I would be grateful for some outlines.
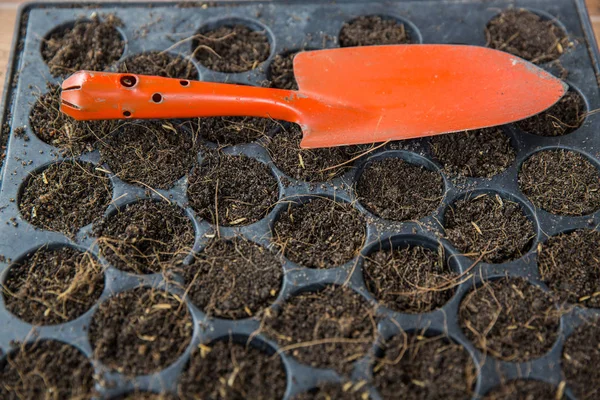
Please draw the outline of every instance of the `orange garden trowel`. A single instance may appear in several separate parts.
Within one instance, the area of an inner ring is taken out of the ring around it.
[[[509,123],[537,114],[551,106],[562,97],[568,88],[566,84],[534,65],[510,54],[482,47],[450,45],[395,45],[318,50],[299,53],[294,59],[294,74],[299,87],[296,91],[118,73],[80,71],[65,80],[62,86],[62,111],[78,120],[141,118],[184,118],[218,116],[247,116],[266,117],[298,123],[305,134],[300,145],[305,148],[327,147],[398,140],[487,127]]]

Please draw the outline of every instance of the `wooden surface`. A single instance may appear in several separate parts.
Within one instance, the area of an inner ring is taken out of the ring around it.
[[[6,69],[11,48],[13,32],[16,20],[17,8],[19,4],[26,0],[0,0],[0,94],[3,87]],[[597,39],[600,43],[600,0],[586,0],[589,10]]]

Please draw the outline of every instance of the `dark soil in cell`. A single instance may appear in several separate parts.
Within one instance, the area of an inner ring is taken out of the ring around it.
[[[191,170],[196,161],[199,143],[196,136],[186,130],[179,124],[175,124],[169,121],[130,121],[122,124],[115,133],[105,138],[99,146],[100,148],[101,161],[106,163],[114,174],[124,181],[144,187],[149,187],[159,189],[167,189]]]
[[[129,58],[120,63],[117,67],[118,72],[146,75],[152,75],[164,77],[185,79],[192,80],[197,80],[199,76],[194,64],[182,57],[176,56],[163,52],[153,51],[155,52],[142,53]]]
[[[459,321],[465,335],[483,352],[500,359],[513,362],[523,362],[542,356],[552,347],[558,335],[560,315],[554,304],[554,299],[538,287],[529,283],[525,279],[517,278],[510,279],[504,278],[486,283],[472,290],[462,301],[459,311]]]
[[[94,315],[89,328],[89,338],[94,351],[94,357],[111,369],[129,376],[150,374],[164,369],[181,356],[191,340],[193,324],[186,305],[178,298],[161,290],[145,288],[139,288],[131,291],[119,293],[102,303]]]
[[[93,164],[73,162],[64,162],[51,165],[40,172],[31,175],[26,184],[19,199],[19,208],[23,218],[38,228],[61,232],[73,237],[79,229],[101,217],[111,200],[112,191],[110,182],[105,173],[98,171]]]
[[[595,319],[585,322],[579,327],[567,338],[563,349],[562,360],[562,370],[566,378],[568,388],[570,388],[578,399],[585,400],[597,399],[600,394],[600,369],[597,368],[600,363],[600,320]]]
[[[49,325],[63,323],[77,318],[93,306],[100,296],[104,288],[104,277],[101,265],[88,253],[83,253],[72,248],[65,247],[53,250],[42,248],[26,259],[11,266],[2,286],[2,290],[6,308],[12,313],[21,319],[32,324],[41,325]]]
[[[89,20],[80,20],[70,27],[52,32],[45,40],[41,50],[43,59],[49,67],[51,72],[55,76],[72,73],[79,70],[90,70],[101,71],[120,58],[124,51],[125,43],[122,37],[116,28],[123,25],[122,21],[114,15],[109,15],[102,18],[94,14]]]
[[[206,154],[200,166],[194,169],[190,177],[187,192],[190,204],[200,218],[205,219],[214,225],[227,226],[236,226],[247,225],[258,221],[266,215],[278,201],[278,184],[270,169],[263,163],[242,155],[238,156],[227,155],[217,151]]]
[[[60,96],[61,90],[59,86],[55,85],[48,85],[48,92],[39,96],[31,111],[29,119],[32,131],[43,141],[58,148],[64,153],[78,155],[83,152],[87,151],[91,151],[95,149],[95,144],[113,131],[117,124],[113,121],[78,121],[73,119],[60,111]]]
[[[569,233],[562,234],[552,237],[538,247],[538,265],[542,279],[561,301],[591,307],[600,307],[600,267],[598,263],[600,259],[600,231],[580,230]]]
[[[413,38],[411,37],[404,24],[392,18],[384,18],[374,15],[372,16],[362,16],[344,24],[339,34],[339,43],[341,47],[359,46],[382,45],[405,44],[413,42]]]
[[[485,400],[527,400],[550,399],[561,400],[566,398],[562,393],[559,393],[559,389],[548,383],[540,381],[520,379],[520,380],[511,381],[498,388],[491,391],[485,398]]]
[[[444,183],[440,174],[420,166],[409,163],[399,158],[392,157],[370,162],[357,180],[356,189],[359,202],[374,214],[382,218],[395,221],[418,220],[434,212],[440,204],[444,194]]]
[[[127,395],[128,396],[117,398],[120,400],[177,400],[177,397],[167,394],[162,394],[146,392],[138,392],[138,393]]]
[[[586,108],[584,100],[577,92],[570,90],[553,106],[547,110],[539,114],[516,123],[517,127],[525,132],[548,137],[566,135],[578,129],[582,124],[586,114]]]
[[[520,205],[507,199],[503,199],[498,195],[483,194],[472,198],[468,197],[457,201],[446,210],[444,221],[444,227],[446,236],[458,250],[473,259],[480,259],[485,262],[492,263],[501,263],[517,259],[524,255],[529,249],[535,234],[533,224],[525,215]]]
[[[283,304],[280,309],[270,310],[265,315],[263,322],[264,333],[279,343],[281,351],[294,357],[300,362],[316,368],[331,368],[344,375],[350,375],[355,361],[368,354],[377,335],[374,308],[362,297],[347,287],[329,286],[317,292],[305,292],[292,297]]]
[[[189,120],[185,123],[194,133],[197,137],[201,137],[216,144],[220,147],[230,146],[253,142],[261,138],[269,136],[280,124],[280,122],[268,118],[231,116],[232,117],[214,117],[198,118]]]
[[[199,32],[195,37],[192,43],[193,53],[197,60],[206,67],[218,72],[235,73],[242,72],[254,69],[269,57],[270,51],[270,44],[265,32],[252,30],[243,24],[221,26],[212,30]]]
[[[488,46],[500,50],[510,53],[535,63],[542,63],[551,61],[559,58],[569,46],[569,42],[565,32],[551,20],[547,20],[529,11],[522,9],[511,9],[501,13],[490,21],[487,26],[485,32]]]
[[[294,75],[293,66],[293,60],[298,51],[290,52],[276,55],[270,65],[268,71],[268,76],[271,87],[281,89],[298,90],[298,86]]]
[[[316,388],[304,393],[294,396],[291,400],[367,400],[370,398],[368,393],[364,387],[366,382],[362,381],[357,383],[349,382],[340,384],[330,383],[322,383]]]
[[[117,268],[128,272],[142,274],[161,272],[176,261],[184,258],[192,248],[194,241],[194,229],[190,220],[179,206],[162,201],[157,202],[149,200],[143,200],[129,205],[95,225],[93,232],[99,244],[101,253],[109,262]]]
[[[363,267],[363,276],[368,289],[381,304],[396,311],[410,313],[421,313],[431,311],[444,305],[454,295],[454,288],[458,283],[458,274],[453,272],[446,262],[443,247],[439,247],[437,251],[418,246],[381,250],[371,254],[365,259]]]
[[[528,197],[535,206],[554,214],[563,215],[586,215],[600,209],[600,174],[596,167],[584,156],[576,152],[565,150],[547,150],[536,153],[523,163],[518,179],[521,191]]]
[[[374,366],[374,384],[383,398],[389,399],[398,398],[398,394],[402,394],[401,398],[409,400],[426,399],[436,400],[449,399],[463,399],[470,398],[477,378],[477,372],[473,362],[465,349],[443,337],[426,337],[422,335],[413,335],[401,334],[390,339],[384,346],[385,353]]]
[[[233,319],[248,318],[260,313],[276,299],[282,284],[283,272],[281,259],[267,249],[241,238],[231,240],[216,240],[210,243],[202,252],[197,255],[191,265],[182,267],[186,283],[186,292],[192,302],[210,316]]]
[[[337,202],[327,198],[315,198],[304,204],[300,205],[289,204],[289,208],[281,213],[274,225],[274,241],[288,259],[307,268],[329,268],[339,266],[349,261],[357,255],[363,245],[366,238],[366,230],[365,221],[361,214],[350,204]]]
[[[34,343],[20,346],[16,351],[10,352],[5,360],[0,364],[0,397],[4,400],[45,399],[72,399],[91,400],[94,394],[93,367],[85,356],[73,347],[58,341],[41,341]]]
[[[268,354],[250,345],[234,343],[226,340],[209,345],[200,345],[194,352],[189,363],[180,380],[178,390],[179,397],[183,400],[208,399],[239,400],[247,399],[268,400],[282,399],[286,389],[286,373],[280,357],[276,354]]]
[[[444,165],[445,170],[452,174],[468,177],[484,177],[489,178],[502,172],[510,166],[515,160],[515,151],[508,138],[500,127],[489,128],[441,135],[430,138],[430,144],[433,155]]]

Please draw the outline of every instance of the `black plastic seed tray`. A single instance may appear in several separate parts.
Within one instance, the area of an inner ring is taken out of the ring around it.
[[[78,3],[30,3],[21,9],[3,103],[3,121],[10,129],[0,188],[0,270],[3,283],[12,264],[27,259],[31,253],[44,246],[55,248],[67,246],[92,253],[105,267],[105,287],[97,303],[77,319],[57,325],[32,326],[6,310],[5,297],[0,297],[0,348],[4,354],[12,352],[14,343],[54,339],[73,345],[92,361],[100,397],[112,399],[135,390],[177,393],[178,379],[197,345],[231,335],[242,343],[251,338],[253,345],[272,353],[280,349],[275,341],[259,331],[260,321],[252,318],[237,320],[210,318],[185,299],[193,320],[193,335],[190,343],[176,361],[160,372],[132,378],[111,370],[96,359],[87,332],[97,307],[116,293],[142,286],[164,288],[182,297],[184,291],[166,283],[162,274],[136,275],[118,270],[100,255],[90,224],[70,238],[62,233],[36,228],[23,218],[18,206],[28,177],[68,158],[38,138],[29,125],[29,116],[37,95],[45,90],[47,82],[59,84],[63,78],[52,76],[40,53],[43,41],[56,27],[71,26],[75,20],[96,14],[114,14],[124,22],[119,31],[126,43],[121,60],[143,52],[165,50],[189,58],[202,80],[256,84],[269,80],[266,70],[275,55],[302,48],[338,47],[338,35],[343,24],[362,15],[378,15],[402,21],[414,42],[486,45],[484,30],[489,21],[508,7],[524,8],[552,21],[566,31],[571,45],[558,60],[568,74],[567,83],[583,97],[587,111],[600,108],[597,78],[599,56],[583,0],[451,1],[287,1],[196,4],[187,8],[175,3],[107,3],[86,5]],[[546,137],[522,132],[515,124],[504,128],[517,155],[509,167],[491,178],[456,178],[433,156],[428,139],[389,144],[356,160],[349,172],[328,182],[307,183],[286,176],[272,161],[262,142],[226,147],[224,153],[246,155],[266,164],[278,180],[279,202],[264,219],[246,226],[220,227],[221,237],[241,236],[267,247],[273,242],[273,226],[278,217],[289,209],[318,196],[352,204],[366,219],[366,238],[360,254],[367,255],[382,247],[421,246],[434,249],[441,245],[450,266],[464,277],[450,300],[440,308],[424,314],[400,313],[384,307],[377,308],[378,330],[384,340],[404,331],[443,334],[466,349],[480,371],[472,398],[481,397],[503,382],[523,378],[546,382],[557,388],[565,381],[561,361],[563,343],[584,317],[600,315],[594,308],[575,307],[561,316],[556,342],[543,356],[519,363],[499,360],[478,350],[465,334],[457,319],[462,298],[482,281],[506,276],[523,277],[548,292],[537,267],[537,246],[553,235],[578,229],[592,229],[600,224],[599,211],[581,216],[558,216],[536,207],[521,191],[517,179],[522,163],[539,150],[566,149],[580,153],[595,166],[600,167],[600,116],[590,113],[579,128],[566,136]],[[481,194],[491,194],[520,205],[536,232],[522,258],[500,264],[476,263],[445,238],[442,222],[456,200],[475,197]],[[386,158],[398,158],[439,174],[443,179],[443,199],[433,213],[417,221],[392,222],[374,215],[356,198],[355,183],[370,163]],[[249,72],[225,73],[212,71],[193,58],[191,40],[173,48],[173,44],[206,27],[238,23],[266,33],[271,51],[267,60]],[[366,287],[362,272],[363,259],[359,256],[343,265],[325,269],[307,269],[288,260],[283,264],[285,278],[276,302],[283,305],[293,295],[328,284],[346,284],[372,302],[378,302]],[[214,234],[214,226],[199,218],[187,202],[187,175],[168,190],[154,189],[129,184],[111,174],[112,202],[104,214],[111,215],[123,206],[148,198],[159,200],[165,198],[184,209],[195,230],[194,252],[200,252]],[[281,352],[287,376],[286,400],[317,386],[322,381],[340,382],[343,378],[332,370],[316,370],[298,362],[291,353]],[[364,380],[372,398],[381,398],[371,381],[373,361],[368,358],[358,360],[351,379]],[[100,155],[95,150],[76,158],[99,166]],[[559,75],[556,63],[545,63],[541,66]],[[567,381],[565,396],[575,399]]]

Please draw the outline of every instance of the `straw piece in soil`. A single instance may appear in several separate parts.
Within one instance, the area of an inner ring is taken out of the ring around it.
[[[45,399],[72,399],[91,400],[95,394],[93,377],[94,371],[92,366],[84,354],[75,348],[62,342],[47,340],[18,346],[20,347],[14,351],[10,352],[0,365],[0,397],[4,400]]]
[[[201,165],[193,170],[190,176],[187,192],[190,205],[196,212],[199,218],[203,218],[214,225],[227,226],[241,226],[255,223],[267,215],[278,200],[278,184],[270,169],[264,164],[256,160],[243,155],[237,156],[228,155],[218,151],[206,153]]]
[[[358,154],[351,154],[350,150],[354,146],[344,147],[337,147],[314,149],[301,149],[300,144],[302,137],[302,132],[300,127],[296,124],[292,124],[285,126],[269,140],[267,147],[275,165],[283,172],[291,178],[312,182],[318,182],[327,181],[339,176],[352,167],[352,163],[346,163]]]
[[[506,383],[500,387],[492,390],[485,398],[485,400],[527,400],[550,399],[561,400],[566,399],[564,395],[560,393],[558,388],[548,383],[535,380],[520,379],[512,381]]]
[[[114,15],[108,15],[103,18],[95,15],[88,20],[79,20],[75,22],[74,26],[54,31],[44,40],[41,51],[43,59],[49,67],[51,72],[54,76],[70,74],[79,70],[90,70],[101,71],[120,58],[124,51],[125,43],[121,35],[116,28],[123,25],[122,21]]]
[[[339,42],[341,47],[362,46],[381,45],[404,44],[413,42],[413,39],[408,32],[404,24],[392,18],[383,18],[379,16],[374,15],[370,16],[362,16],[344,24],[339,34]]]
[[[558,59],[568,47],[569,43],[566,33],[557,25],[553,21],[544,19],[538,15],[524,9],[511,9],[503,12],[491,20],[486,27],[485,33],[489,47],[510,53],[535,63],[544,63]]]
[[[578,399],[587,400],[597,399],[600,395],[600,370],[597,365],[600,365],[600,320],[596,319],[585,322],[574,331],[566,340],[564,345],[561,363],[563,372],[567,382],[567,388],[570,388]]]
[[[598,264],[600,257],[600,232],[588,230],[579,230],[568,233],[561,234],[552,237],[538,247],[538,264],[542,279],[562,302],[566,302],[583,306],[600,308],[600,268]]]
[[[184,266],[182,271],[185,278],[187,295],[194,304],[210,316],[233,319],[246,318],[261,314],[277,297],[281,286],[283,277],[282,260],[265,248],[242,238],[238,238],[231,240],[214,240],[199,254],[195,258],[191,265]]]
[[[531,284],[521,278],[504,278],[487,282],[468,293],[461,303],[459,310],[459,323],[465,334],[479,350],[492,356],[506,361],[517,362],[524,362],[541,356],[550,350],[558,336],[560,315],[554,304],[554,299],[537,286]]]
[[[292,400],[368,400],[370,397],[368,391],[365,390],[363,381],[357,383],[351,382],[347,382],[339,384],[333,383],[322,383],[317,387],[293,397]]]
[[[582,97],[575,90],[569,90],[557,103],[547,110],[539,114],[516,123],[517,127],[526,132],[542,136],[552,137],[565,135],[573,132],[579,128],[583,122],[586,112],[586,106]]]
[[[94,357],[110,369],[129,376],[150,374],[164,369],[181,356],[191,340],[193,324],[186,305],[173,295],[161,290],[145,288],[139,288],[126,292],[118,293],[100,305],[94,315],[89,328],[89,337],[94,353]]]
[[[177,400],[175,396],[168,394],[164,394],[145,392],[140,392],[133,394],[131,394],[125,397],[119,398],[119,400]]]
[[[262,138],[270,135],[281,123],[278,121],[267,118],[251,117],[231,116],[229,117],[211,117],[191,119],[186,121],[185,124],[197,137],[201,137],[216,144],[220,147],[230,146],[254,142]]]
[[[208,345],[201,345],[195,350],[187,367],[181,376],[178,388],[178,394],[181,400],[210,399],[229,399],[233,400],[252,399],[263,400],[282,399],[286,390],[286,372],[280,357],[276,354],[268,354],[250,345],[236,343],[225,340]]]
[[[376,215],[382,218],[395,221],[418,220],[434,212],[439,206],[444,194],[444,185],[441,175],[435,171],[431,171],[421,166],[409,163],[399,158],[392,157],[370,162],[359,177],[356,186],[356,190],[359,202]]]
[[[193,80],[198,80],[198,72],[193,63],[182,57],[176,56],[166,53],[156,51],[152,51],[136,55],[128,58],[117,65],[117,72],[157,76]]]
[[[596,167],[584,156],[576,152],[565,150],[545,150],[534,154],[524,162],[518,177],[520,189],[531,201],[537,207],[554,214],[576,216],[590,214],[600,209],[600,174]]]
[[[116,132],[103,140],[99,146],[100,150],[101,161],[106,163],[114,174],[124,181],[144,187],[150,187],[158,189],[169,189],[178,180],[190,171],[196,161],[198,148],[197,138],[179,124],[168,121],[130,121],[122,124]]]
[[[379,358],[374,368],[374,384],[383,398],[397,398],[398,394],[402,394],[402,398],[407,400],[428,399],[461,399],[470,398],[477,378],[476,367],[465,349],[442,336],[428,337],[426,335],[402,334],[389,339],[383,346],[385,352],[383,357]]]
[[[482,261],[489,263],[502,263],[520,258],[528,251],[535,236],[533,224],[525,215],[521,206],[514,202],[496,195],[483,194],[475,197],[469,197],[457,201],[447,209],[444,219],[444,227],[446,236],[458,250],[473,259],[481,258]]]
[[[270,310],[266,313],[262,323],[265,334],[279,343],[281,352],[291,355],[300,362],[315,368],[329,368],[347,376],[352,372],[354,362],[369,353],[377,335],[375,309],[365,299],[347,287],[328,286],[319,291],[302,293],[292,297],[278,309]]]
[[[77,155],[87,151],[93,151],[95,148],[95,144],[113,131],[117,124],[113,121],[78,121],[68,116],[60,111],[60,102],[61,90],[59,86],[55,85],[48,85],[46,93],[39,96],[31,111],[29,118],[31,128],[37,137],[46,143],[59,148],[62,153]]]
[[[226,25],[207,31],[199,31],[192,43],[193,54],[200,63],[209,69],[220,72],[233,73],[242,72],[254,69],[269,57],[270,51],[270,44],[265,32],[253,30],[244,25],[239,24],[235,25]]]
[[[293,60],[299,50],[276,55],[270,65],[267,73],[269,80],[270,87],[281,89],[298,90],[298,86],[294,75],[293,66]]]
[[[437,251],[418,246],[381,250],[375,252],[366,257],[363,266],[363,275],[367,288],[381,304],[395,311],[409,313],[419,313],[428,312],[443,306],[453,295],[458,275],[452,271],[446,262],[443,247],[439,246]]]
[[[430,144],[433,155],[444,165],[444,169],[452,174],[468,177],[482,177],[489,178],[506,170],[515,161],[515,151],[508,138],[500,127],[495,127],[435,136],[430,139]]]
[[[89,163],[69,162],[61,162],[50,166],[42,171],[31,175],[28,179],[19,201],[19,209],[24,219],[38,228],[61,232],[73,237],[79,229],[101,217],[111,200],[112,191],[110,181],[105,174],[96,170],[94,165]]]
[[[288,209],[282,212],[274,225],[274,231],[275,243],[289,260],[308,268],[329,268],[339,266],[355,258],[363,245],[366,238],[365,219],[351,204],[337,202],[326,198],[316,198],[299,205],[291,202]]]
[[[115,267],[124,271],[133,273],[144,274],[161,272],[175,262],[184,258],[192,248],[194,241],[194,229],[192,223],[183,210],[176,205],[170,204],[165,201],[142,200],[126,206],[114,214],[98,222],[94,227],[93,232],[99,244],[101,254]]]

